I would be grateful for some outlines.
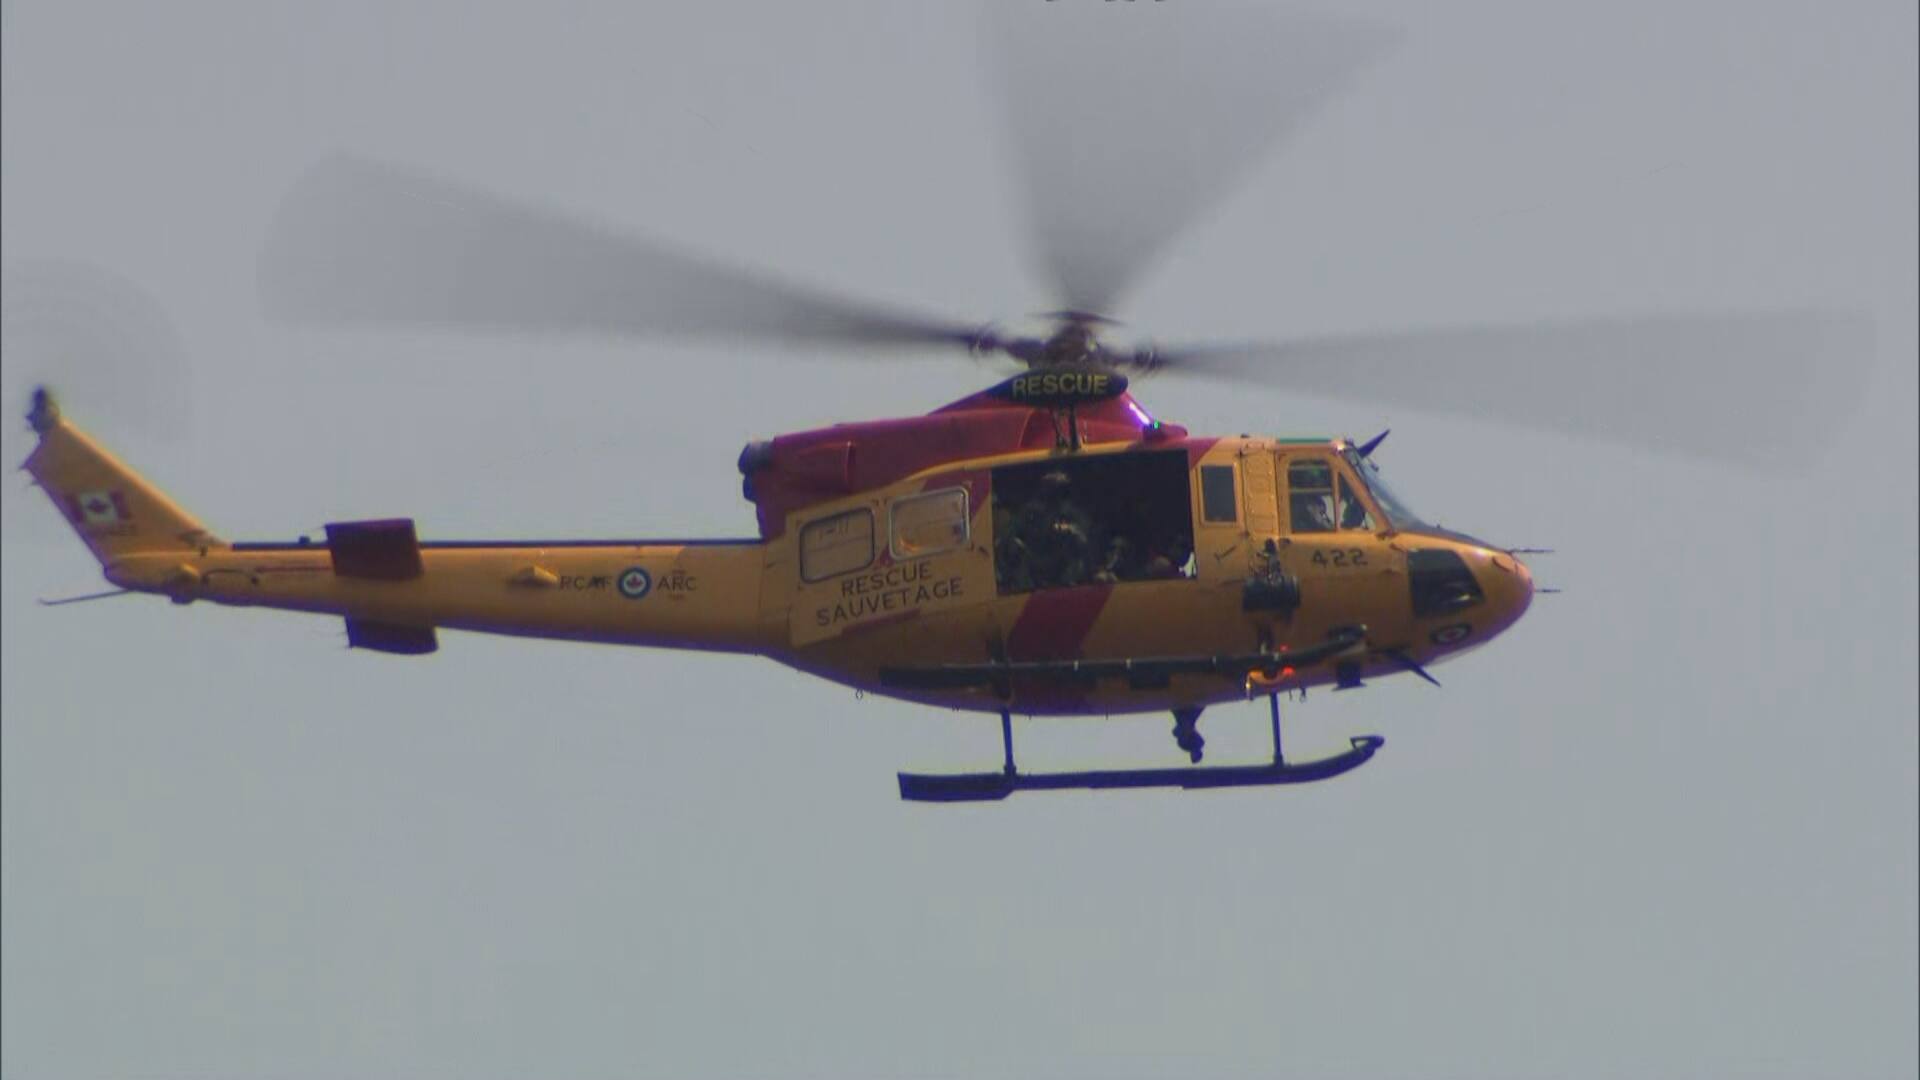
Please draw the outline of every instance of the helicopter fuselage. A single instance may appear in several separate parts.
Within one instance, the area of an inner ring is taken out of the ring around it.
[[[1527,568],[1512,554],[1456,534],[1393,523],[1394,505],[1371,491],[1355,448],[1338,439],[1202,438],[1144,419],[1117,431],[1115,417],[1146,416],[1123,394],[1086,423],[1088,438],[971,457],[944,457],[871,486],[860,484],[856,468],[911,468],[910,454],[855,466],[873,448],[852,425],[743,453],[742,466],[761,511],[762,536],[734,541],[418,541],[411,520],[344,522],[329,526],[326,542],[228,543],[217,539],[56,414],[28,465],[95,551],[114,585],[173,597],[344,616],[351,645],[391,653],[432,652],[440,628],[578,641],[757,654],[862,690],[950,708],[1042,714],[1118,714],[1205,706],[1276,688],[1293,689],[1419,669],[1499,634],[1525,611],[1533,591]],[[816,489],[841,484],[858,490],[808,497],[780,475]],[[1019,409],[1021,440],[1039,429],[1030,409]],[[1253,666],[1216,660],[1254,655],[1273,659]],[[1314,663],[1286,663],[1319,649]]]

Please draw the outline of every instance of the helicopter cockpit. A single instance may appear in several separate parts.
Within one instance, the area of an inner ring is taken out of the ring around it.
[[[1298,534],[1329,533],[1341,530],[1374,531],[1373,515],[1364,501],[1357,496],[1355,483],[1343,473],[1337,473],[1330,458],[1317,456],[1291,458],[1287,467],[1291,532]]]
[[[1294,534],[1331,533],[1341,531],[1377,532],[1385,528],[1403,531],[1424,528],[1425,524],[1385,482],[1373,461],[1350,445],[1339,449],[1339,457],[1349,468],[1338,469],[1333,458],[1316,455],[1291,457],[1287,464],[1289,525]],[[1376,519],[1376,505],[1385,522]]]

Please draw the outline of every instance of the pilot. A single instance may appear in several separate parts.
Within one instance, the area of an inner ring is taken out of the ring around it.
[[[1371,519],[1366,506],[1347,489],[1343,480],[1340,527],[1345,530],[1371,529]]]
[[[1331,532],[1335,526],[1327,507],[1327,496],[1317,493],[1295,493],[1292,498],[1292,527],[1295,532],[1302,533]]]

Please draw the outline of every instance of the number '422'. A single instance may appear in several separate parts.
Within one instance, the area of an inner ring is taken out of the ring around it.
[[[1367,565],[1366,552],[1360,548],[1321,548],[1314,551],[1311,561],[1316,566],[1331,566],[1337,568]]]

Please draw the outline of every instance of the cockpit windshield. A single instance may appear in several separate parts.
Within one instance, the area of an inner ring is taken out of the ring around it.
[[[1342,451],[1344,457],[1369,490],[1394,529],[1398,531],[1406,531],[1430,527],[1385,483],[1378,467],[1370,457],[1363,456],[1350,445]]]

